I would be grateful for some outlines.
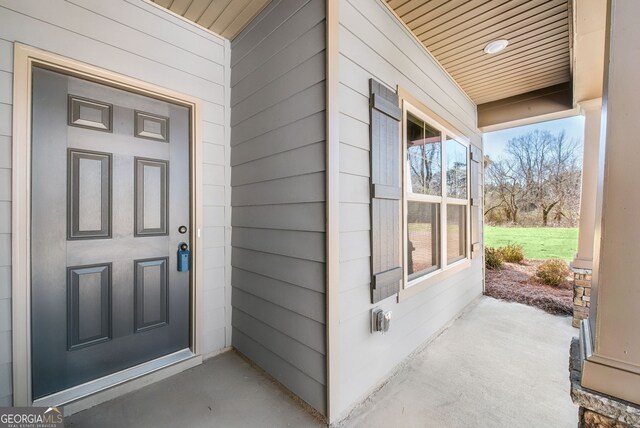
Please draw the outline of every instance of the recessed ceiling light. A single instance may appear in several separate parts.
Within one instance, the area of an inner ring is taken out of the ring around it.
[[[494,54],[499,52],[505,49],[509,43],[508,40],[502,39],[498,40],[496,40],[489,43],[485,46],[484,51],[487,54]]]

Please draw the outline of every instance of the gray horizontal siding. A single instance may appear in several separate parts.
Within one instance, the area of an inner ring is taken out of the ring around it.
[[[325,228],[325,204],[322,202],[304,203],[254,206],[238,206],[233,208],[232,227],[242,227],[276,229],[283,230],[292,230],[324,232]]]
[[[232,251],[232,265],[253,272],[272,278],[281,280],[293,284],[297,286],[324,293],[325,289],[325,268],[324,263],[297,258],[250,250],[234,247]]]
[[[225,88],[230,58],[228,42],[181,20],[154,6],[137,0],[117,0],[106,2],[99,0],[7,0],[0,3],[0,134],[0,406],[12,404],[11,323],[11,202],[11,156],[13,45],[16,41],[135,78],[200,99],[202,120],[204,197],[204,228],[202,237],[204,248],[203,318],[202,323],[203,354],[214,353],[230,345],[231,328],[230,275],[230,190],[228,117],[227,112],[229,91]]]
[[[432,110],[460,129],[476,144],[480,144],[480,136],[475,123],[475,107],[416,41],[380,0],[340,0],[340,88],[340,288],[340,414],[361,400],[405,358],[442,328],[482,291],[482,268],[480,259],[473,260],[471,267],[399,303],[392,297],[375,305],[393,312],[390,332],[384,336],[370,333],[370,311],[374,306],[370,302],[370,246],[369,79],[373,78],[394,89],[399,85],[408,90]]]
[[[316,409],[324,407],[326,402],[326,389],[324,385],[316,381],[303,371],[299,369],[289,362],[288,358],[283,358],[272,350],[256,341],[253,336],[247,335],[237,328],[233,328],[233,335],[234,346],[255,363],[271,375],[288,388],[299,397],[303,397],[306,402]]]
[[[323,0],[275,0],[231,43],[231,144],[232,226],[233,345],[317,410],[324,413],[326,404],[325,321],[325,68],[325,8]]]

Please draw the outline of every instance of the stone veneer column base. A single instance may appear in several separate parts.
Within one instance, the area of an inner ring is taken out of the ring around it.
[[[581,320],[588,318],[589,314],[591,294],[592,272],[590,269],[584,269],[572,268],[574,277],[573,294],[573,317],[572,326],[578,328],[580,325]]]
[[[571,397],[574,403],[579,405],[579,428],[627,428],[640,427],[640,407],[628,402],[587,389],[583,389],[581,382],[582,371],[579,340],[575,337],[572,341],[570,351],[570,365]]]

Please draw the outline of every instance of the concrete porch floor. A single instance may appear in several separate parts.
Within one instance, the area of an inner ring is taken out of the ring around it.
[[[544,427],[577,427],[577,407],[572,404],[569,394],[568,355],[571,338],[578,333],[571,326],[571,318],[553,316],[534,308],[484,297],[469,307],[453,325],[410,360],[381,388],[364,403],[355,409],[340,425],[348,427]],[[234,353],[229,352],[211,359],[197,367],[109,402],[71,416],[66,421],[68,427],[305,427],[322,426],[319,422],[279,388]]]

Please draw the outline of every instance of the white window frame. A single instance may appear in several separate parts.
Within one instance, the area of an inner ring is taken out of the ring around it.
[[[445,279],[450,276],[470,266],[471,243],[470,228],[470,168],[469,161],[470,139],[444,126],[438,121],[403,98],[402,105],[401,143],[402,147],[402,211],[403,231],[401,240],[403,251],[403,289],[400,294],[400,300]],[[440,196],[407,193],[407,147],[406,142],[408,113],[410,113],[441,133],[442,138],[441,147],[441,192]],[[440,264],[439,268],[409,281],[408,276],[408,224],[407,220],[408,206],[408,201],[436,203],[440,205],[439,216],[439,256]],[[447,171],[446,142],[451,138],[465,147],[467,160],[466,199],[448,197],[446,175]],[[448,264],[447,249],[447,207],[449,205],[465,205],[465,256]]]

